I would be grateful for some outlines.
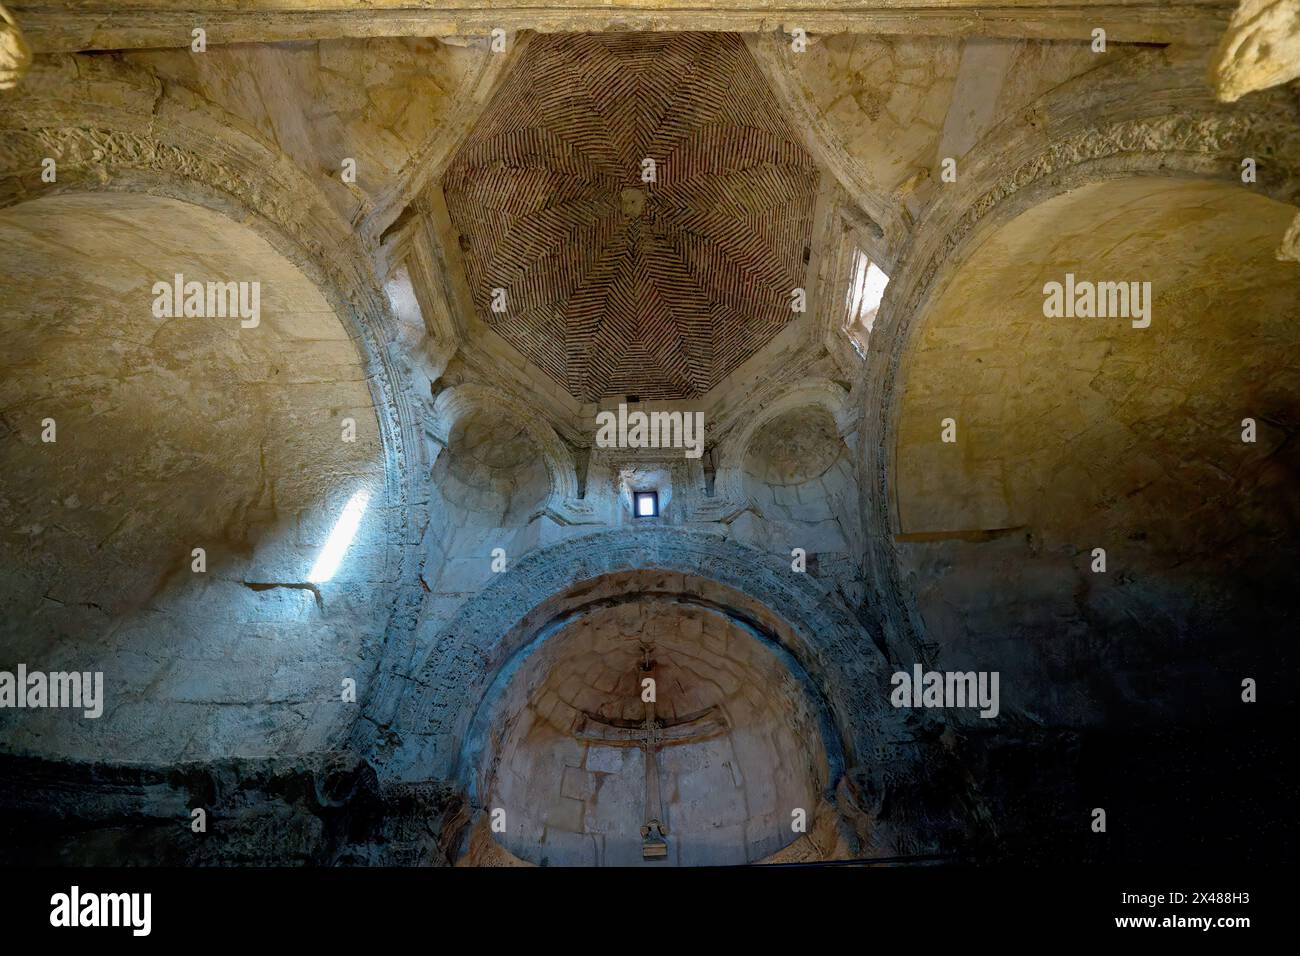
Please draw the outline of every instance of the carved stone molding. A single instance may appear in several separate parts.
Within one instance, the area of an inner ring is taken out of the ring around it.
[[[85,191],[126,191],[162,196],[210,208],[254,230],[307,275],[322,291],[358,349],[378,421],[385,467],[385,531],[396,592],[392,609],[392,645],[407,645],[401,634],[414,628],[419,605],[419,550],[429,475],[421,432],[422,402],[413,393],[397,347],[396,320],[371,270],[369,257],[348,225],[340,220],[304,172],[289,159],[218,108],[182,89],[165,89],[152,74],[103,58],[46,57],[16,97],[0,100],[0,207],[62,193]],[[45,157],[57,163],[57,182],[45,184],[40,177]]]
[[[1043,0],[1004,0],[976,5],[966,0],[873,0],[784,3],[773,0],[716,0],[708,4],[653,3],[613,0],[598,4],[578,0],[533,4],[479,2],[419,4],[406,0],[371,0],[362,9],[341,0],[317,0],[311,4],[250,0],[231,10],[229,4],[191,0],[137,0],[130,8],[108,12],[78,3],[37,6],[25,12],[33,43],[39,51],[184,47],[195,24],[208,29],[209,43],[241,43],[370,36],[485,37],[494,28],[545,32],[646,31],[718,31],[760,33],[806,29],[811,35],[852,32],[903,35],[1005,37],[1047,40],[1088,39],[1092,28],[1102,21],[1114,42],[1183,43],[1212,42],[1221,30],[1227,13],[1218,3],[1123,0],[1119,2],[1054,3]]]
[[[68,192],[103,191],[145,192],[205,206],[248,224],[319,284],[361,351],[383,438],[389,494],[395,515],[403,515],[411,496],[406,458],[414,423],[386,348],[389,317],[382,295],[359,271],[364,258],[359,248],[344,253],[345,243],[319,226],[302,194],[277,181],[264,164],[261,176],[213,151],[191,150],[134,130],[81,126],[5,129],[0,144],[0,207]],[[56,160],[58,180],[48,185],[40,182],[41,160],[48,157]]]
[[[409,670],[391,676],[382,693],[396,707],[393,718],[384,720],[390,740],[370,757],[382,780],[455,779],[467,784],[475,768],[462,765],[462,754],[476,749],[469,737],[474,716],[492,686],[516,673],[525,647],[556,634],[556,602],[589,602],[603,579],[631,574],[655,591],[679,593],[694,579],[694,597],[739,615],[799,662],[828,706],[849,766],[874,751],[877,744],[902,733],[900,713],[887,705],[888,667],[874,636],[810,575],[791,573],[788,561],[706,533],[664,528],[607,531],[578,537],[526,555],[488,587],[470,599],[420,653],[421,657]]]

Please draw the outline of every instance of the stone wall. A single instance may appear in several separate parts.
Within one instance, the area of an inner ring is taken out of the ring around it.
[[[927,633],[953,667],[1001,670],[1005,705],[1060,725],[1120,721],[1155,712],[1200,721],[1239,701],[1240,682],[1267,667],[1260,653],[1289,630],[1297,517],[1294,501],[1298,470],[1290,439],[1297,420],[1297,346],[1292,337],[1300,272],[1272,258],[1273,242],[1290,217],[1289,208],[1238,188],[1213,184],[1131,179],[1083,187],[1026,212],[985,242],[932,307],[907,366],[898,441],[899,552],[915,586]],[[1070,272],[1093,282],[1106,278],[1151,282],[1150,327],[1133,328],[1134,318],[1045,318],[1043,284]],[[1242,442],[1242,420],[1258,421],[1258,441]],[[942,442],[942,420],[956,421],[957,442]],[[1105,549],[1105,571],[1097,573],[1096,547]]]
[[[164,198],[119,194],[53,197],[0,211],[0,233],[7,248],[23,250],[0,266],[0,304],[10,345],[3,377],[4,472],[0,544],[3,669],[102,671],[103,715],[93,720],[60,710],[0,711],[7,750],[104,762],[185,760],[327,750],[345,740],[356,708],[341,702],[342,680],[362,678],[376,655],[396,592],[386,534],[385,470],[378,423],[357,352],[330,305],[308,279],[257,235],[209,210]],[[154,282],[172,289],[177,273],[186,281],[234,283],[259,284],[255,318],[158,315]],[[347,502],[360,492],[369,500],[340,570],[326,582],[310,574]]]
[[[622,732],[587,715],[639,725],[644,713],[640,680],[643,647],[648,645],[655,667],[656,716],[687,723],[664,728],[665,743],[658,754],[661,819],[669,828],[669,862],[675,866],[755,862],[796,839],[792,814],[801,809],[811,825],[828,773],[818,717],[778,657],[724,616],[649,598],[592,611],[557,632],[516,674],[507,692],[518,699],[503,707],[509,716],[491,764],[493,775],[484,788],[486,807],[505,809],[508,826],[500,841],[519,858],[556,865],[637,865],[642,861],[638,827],[645,819],[645,752]],[[676,733],[692,735],[686,742],[674,743]]]
[[[1155,833],[1178,828],[1131,794],[1138,779],[1155,802],[1198,779],[1175,755],[1200,732],[1220,752],[1261,729],[1236,703],[1240,676],[1283,663],[1294,560],[1293,273],[1272,258],[1300,191],[1300,121],[1293,89],[1216,102],[1204,75],[1226,7],[1131,4],[1116,12],[1110,50],[1094,54],[1080,12],[1032,3],[1014,25],[961,12],[809,11],[823,29],[796,55],[783,12],[729,8],[693,25],[676,11],[510,11],[510,51],[490,54],[478,12],[392,20],[382,8],[322,19],[248,10],[213,19],[214,47],[203,59],[177,48],[176,12],[154,5],[108,23],[77,11],[32,11],[36,61],[17,94],[0,99],[0,227],[7,245],[0,301],[14,346],[4,380],[4,660],[105,668],[113,711],[71,727],[56,713],[5,715],[7,766],[50,804],[9,791],[21,828],[55,826],[68,854],[97,862],[125,851],[115,829],[169,829],[196,798],[226,808],[229,827],[207,849],[146,838],[141,855],[186,862],[449,862],[470,844],[483,859],[540,860],[535,828],[570,813],[550,861],[620,858],[583,844],[602,815],[590,753],[565,755],[551,724],[570,675],[540,667],[572,634],[625,608],[669,600],[685,631],[703,612],[727,641],[696,674],[735,667],[730,641],[778,662],[754,671],[760,701],[719,687],[735,726],[668,769],[683,829],[754,827],[694,859],[758,859],[781,844],[772,815],[817,796],[816,833],[779,851],[796,858],[844,852],[1106,857],[1076,839],[1077,814],[1105,798]],[[441,187],[448,164],[530,42],[514,26],[583,27],[746,28],[745,45],[821,177],[802,276],[813,306],[682,410],[706,414],[705,454],[593,448],[594,415],[619,399],[578,402],[475,315],[460,242]],[[261,340],[226,325],[201,334],[138,310],[153,279],[199,271],[267,275]],[[1037,289],[1069,271],[1117,270],[1157,287],[1151,329],[1045,324]],[[917,662],[1004,672],[1003,723],[888,708],[888,674]],[[892,276],[862,364],[837,340],[844,252],[862,248]],[[343,503],[360,483],[372,495],[340,576],[320,585],[304,579]],[[498,769],[529,791],[513,856],[483,848],[482,822]],[[650,484],[661,492],[662,516],[635,519],[629,492]],[[318,789],[325,752],[341,755],[346,797]],[[732,801],[711,817],[692,788],[705,779]],[[42,406],[57,408],[59,443],[38,441]],[[1116,853],[1147,854],[1161,843],[1130,830]],[[199,580],[185,558],[207,540],[209,568]],[[628,788],[605,806],[624,820],[636,803]],[[776,720],[774,701],[800,714],[794,734]],[[534,780],[511,762],[555,757]],[[1259,162],[1258,183],[1241,182],[1243,156]],[[1245,416],[1256,417],[1259,441],[1239,442]],[[341,678],[357,679],[358,702],[340,700]],[[1199,809],[1231,807],[1223,793],[1205,793]],[[58,182],[42,180],[42,158],[57,158]],[[1107,547],[1107,571],[1089,570],[1096,546]],[[340,440],[344,417],[358,423],[356,443]],[[710,776],[733,764],[730,791]],[[959,440],[938,440],[950,415]]]

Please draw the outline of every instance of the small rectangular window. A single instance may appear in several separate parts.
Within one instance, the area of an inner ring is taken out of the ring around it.
[[[659,511],[657,491],[639,491],[634,493],[635,517],[658,517]]]

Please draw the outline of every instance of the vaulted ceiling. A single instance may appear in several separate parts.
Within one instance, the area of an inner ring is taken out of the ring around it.
[[[533,39],[451,164],[442,184],[453,224],[457,230],[475,308],[482,319],[581,402],[632,393],[644,399],[686,399],[707,392],[794,319],[790,294],[803,284],[818,178],[817,168],[779,107],[739,36],[728,34],[614,34],[610,35],[542,35]],[[643,177],[647,158],[654,161],[653,182]]]

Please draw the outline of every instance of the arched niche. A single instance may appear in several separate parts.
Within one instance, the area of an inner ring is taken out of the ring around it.
[[[962,164],[957,188],[938,189],[915,228],[906,264],[891,275],[867,356],[866,376],[858,390],[863,412],[857,445],[865,538],[866,593],[890,629],[906,636],[921,654],[927,638],[895,538],[900,529],[895,497],[896,453],[904,370],[922,317],[965,261],[991,234],[1027,210],[1078,187],[1137,177],[1159,180],[1176,176],[1241,187],[1244,156],[1263,162],[1269,171],[1247,190],[1285,203],[1295,203],[1299,178],[1294,160],[1300,113],[1283,89],[1265,91],[1228,109],[1216,101],[1204,81],[1203,65],[1192,59],[1170,57],[1168,49],[1148,48],[1059,85],[991,128]],[[1134,95],[1135,81],[1147,84],[1143,95]]]
[[[506,824],[494,839],[517,858],[544,865],[637,865],[643,863],[641,826],[652,816],[665,825],[667,865],[710,865],[758,862],[798,841],[826,805],[831,777],[842,772],[838,743],[815,687],[795,659],[752,622],[696,595],[704,583],[682,580],[680,590],[664,591],[660,574],[634,572],[586,583],[552,602],[556,612],[489,690],[467,737],[463,761],[474,768],[470,797]],[[646,674],[652,674],[657,744],[650,757],[644,743]]]
[[[0,299],[4,336],[4,496],[0,595],[5,669],[102,671],[104,712],[94,720],[66,710],[3,711],[6,746],[42,756],[141,762],[326,750],[345,736],[354,714],[340,699],[340,681],[371,668],[392,600],[385,449],[361,354],[326,296],[302,271],[251,228],[209,209],[161,196],[104,192],[55,196],[0,209]],[[173,285],[178,274],[187,282],[243,284],[257,316],[176,316],[159,306],[155,284]],[[350,502],[365,500],[335,571],[326,576],[321,556]],[[55,422],[54,441],[46,441],[45,420]]]
[[[546,641],[572,607],[600,594],[583,582],[616,582],[624,572],[638,572],[638,592],[686,595],[697,604],[718,609],[741,621],[777,653],[786,654],[807,676],[813,697],[826,701],[828,753],[839,747],[846,767],[869,759],[902,719],[888,704],[888,666],[880,649],[883,639],[843,609],[834,593],[809,575],[792,572],[789,562],[710,534],[655,527],[587,535],[527,554],[461,607],[449,623],[421,639],[428,649],[406,672],[385,674],[372,697],[372,718],[391,730],[371,758],[384,781],[452,780],[469,790],[487,734],[497,721],[481,708],[509,681],[534,644]]]
[[[815,380],[784,389],[774,400],[737,426],[724,437],[718,449],[717,496],[734,508],[742,508],[746,497],[747,458],[754,438],[789,413],[807,409],[803,414],[815,414],[811,407],[821,408],[833,421],[835,435],[841,441],[853,428],[845,390],[835,383],[824,380]]]
[[[479,384],[467,383],[442,390],[435,399],[431,427],[437,443],[453,456],[463,456],[468,444],[485,450],[486,429],[494,429],[513,451],[503,451],[493,463],[480,462],[478,468],[494,471],[501,480],[488,483],[498,491],[488,492],[499,500],[501,481],[534,489],[545,482],[540,498],[530,492],[525,496],[534,510],[527,514],[516,505],[514,518],[527,522],[535,513],[544,513],[561,523],[584,523],[592,520],[592,510],[588,502],[578,498],[577,473],[572,453],[545,419],[520,401],[496,389]],[[525,459],[521,449],[530,448],[531,458]],[[519,495],[512,493],[505,496],[512,500]]]
[[[1129,176],[1083,185],[1034,205],[987,234],[922,312],[902,366],[893,479],[900,570],[914,592],[927,635],[950,665],[1002,672],[1003,710],[1068,724],[1155,716],[1171,710],[1208,719],[1291,621],[1300,465],[1291,437],[1300,418],[1300,269],[1272,255],[1294,209],[1244,188],[1202,180]],[[1044,285],[1070,273],[1078,280],[1150,282],[1151,324],[1126,317],[1046,317]],[[1245,418],[1258,422],[1258,442],[1241,440]],[[955,422],[957,441],[941,441],[944,419]]]
[[[499,527],[524,524],[541,511],[550,493],[549,475],[536,444],[522,425],[510,415],[503,415],[484,408],[478,408],[460,417],[452,427],[446,445],[434,465],[433,484],[448,506],[447,516],[461,523],[484,527]]]
[[[766,518],[795,526],[822,526],[826,521],[844,525],[839,531],[843,543],[836,550],[846,550],[856,527],[857,491],[849,450],[840,436],[834,418],[824,407],[813,404],[789,410],[769,420],[751,436],[743,463],[746,496]]]

